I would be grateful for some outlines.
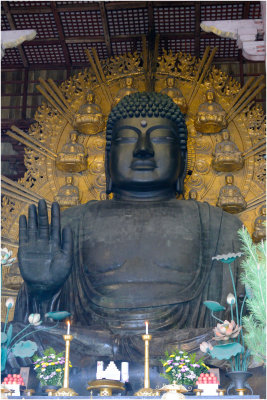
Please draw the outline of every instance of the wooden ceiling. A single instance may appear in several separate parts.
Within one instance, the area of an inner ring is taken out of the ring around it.
[[[176,52],[181,51],[201,57],[206,46],[219,47],[215,59],[222,61],[238,61],[240,57],[235,41],[202,31],[200,27],[201,20],[232,20],[261,18],[260,2],[250,1],[192,1],[152,1],[148,2],[138,1],[50,1],[2,1],[2,30],[25,29],[33,29],[37,30],[37,36],[34,40],[25,42],[17,48],[7,49],[2,60],[2,69],[11,69],[27,68],[34,69],[43,68],[43,69],[80,67],[89,66],[84,50],[89,47],[96,47],[100,59],[108,57],[141,50],[142,36],[153,30],[160,36],[159,54],[163,48]]]

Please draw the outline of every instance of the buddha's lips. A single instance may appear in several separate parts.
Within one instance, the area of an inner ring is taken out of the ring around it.
[[[141,170],[145,171],[148,170],[153,170],[157,167],[155,161],[147,159],[141,160],[143,159],[139,159],[132,162],[130,168],[133,170]]]

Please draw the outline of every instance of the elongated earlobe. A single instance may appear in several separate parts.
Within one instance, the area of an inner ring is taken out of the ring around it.
[[[184,177],[180,177],[177,179],[176,188],[176,192],[179,194],[183,194],[184,185],[183,178]]]
[[[109,177],[107,181],[107,185],[106,192],[108,194],[112,193],[112,179]]]

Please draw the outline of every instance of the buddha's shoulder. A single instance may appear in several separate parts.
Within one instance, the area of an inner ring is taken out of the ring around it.
[[[71,207],[63,211],[61,217],[62,224],[64,225],[71,222],[74,223],[79,223],[86,215],[86,214],[92,212],[90,211],[96,208],[99,201],[95,200],[94,200],[87,202],[87,203],[76,206]]]
[[[241,227],[242,223],[239,218],[232,214],[228,213],[224,211],[219,207],[213,206],[206,202],[202,202],[190,200],[183,200],[181,201],[177,200],[177,206],[183,208],[185,212],[192,216],[196,213],[198,213],[203,221],[208,220],[216,224],[217,222],[222,223],[233,226]]]

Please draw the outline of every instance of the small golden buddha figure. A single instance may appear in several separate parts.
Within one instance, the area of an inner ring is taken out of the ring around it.
[[[71,176],[67,176],[66,179],[66,184],[62,186],[59,190],[58,194],[55,197],[55,201],[59,203],[61,211],[62,210],[66,209],[72,206],[75,206],[80,204],[79,197],[79,191],[78,187],[73,184],[73,177]]]
[[[232,174],[229,174],[225,176],[225,180],[226,184],[220,190],[218,200],[216,205],[226,211],[230,213],[238,213],[242,211],[246,208],[247,205],[245,200],[241,193],[239,188],[235,185],[234,184],[234,178]]]
[[[80,132],[84,134],[90,135],[91,134],[95,134],[101,131],[104,127],[104,117],[102,113],[101,109],[99,105],[95,104],[95,95],[93,91],[89,90],[86,96],[86,103],[81,106],[78,111],[75,115],[73,123],[74,128]]]
[[[59,170],[70,172],[79,172],[83,171],[87,169],[87,157],[86,152],[82,144],[77,143],[78,137],[77,131],[72,131],[70,134],[70,141],[65,144],[62,148],[60,152],[58,153],[56,161],[56,165]]]
[[[206,97],[207,101],[200,105],[197,113],[195,117],[195,121],[194,123],[197,130],[202,133],[217,133],[227,126],[226,113],[223,109],[221,105],[215,101],[215,93],[213,89],[208,89],[206,93]]]
[[[227,129],[222,130],[222,141],[215,146],[215,150],[213,154],[212,166],[216,171],[220,171],[227,172],[239,170],[243,167],[244,161],[242,157],[242,153],[239,150],[236,144],[230,140],[230,135]]]
[[[134,86],[133,88],[134,81],[132,77],[130,76],[125,78],[125,86],[118,91],[114,99],[113,106],[117,105],[120,100],[127,95],[138,92],[138,91]]]
[[[196,190],[195,189],[191,189],[189,192],[189,199],[192,200],[197,201],[198,198],[198,194]]]
[[[266,238],[266,206],[264,205],[259,209],[260,215],[255,219],[254,224],[254,230],[252,236],[253,241],[256,243],[260,242],[261,240],[265,240]]]
[[[180,89],[176,87],[175,86],[175,78],[170,76],[166,78],[166,88],[162,89],[161,92],[162,94],[166,94],[170,97],[171,97],[175,104],[177,104],[183,114],[186,114],[188,107],[185,99]]]

